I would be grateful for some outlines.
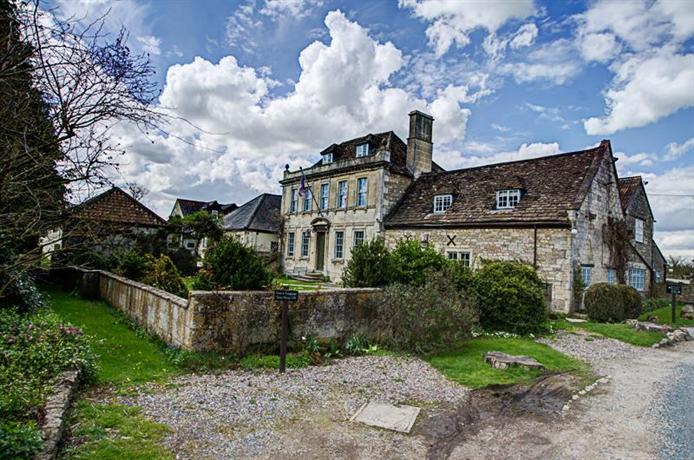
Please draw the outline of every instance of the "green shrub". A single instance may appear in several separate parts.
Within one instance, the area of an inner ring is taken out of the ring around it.
[[[361,335],[354,335],[347,340],[343,346],[345,354],[353,356],[359,356],[364,354],[368,352],[369,346],[368,340],[365,336]]]
[[[81,368],[83,379],[94,380],[96,373],[96,360],[86,338],[78,328],[61,323],[59,317],[50,311],[42,309],[31,315],[23,315],[12,309],[0,310],[0,423],[8,421],[35,421],[38,408],[42,405],[50,389],[53,379],[62,371],[73,368]]]
[[[620,284],[612,285],[605,283],[596,283],[588,288],[585,294],[584,301],[586,312],[591,320],[599,322],[621,322],[628,318],[636,318],[640,315],[641,309],[641,296],[635,289],[629,286]]]
[[[152,256],[148,255],[150,268],[146,275],[142,278],[142,282],[166,291],[170,293],[184,298],[188,296],[188,291],[183,279],[180,275],[174,264],[168,256],[163,255],[156,259]]]
[[[599,322],[619,322],[623,321],[625,317],[622,291],[617,288],[617,285],[611,285],[607,283],[597,283],[592,285],[586,290],[583,301],[586,312],[591,320]]]
[[[152,260],[140,252],[135,250],[129,250],[122,255],[119,260],[117,272],[123,276],[132,280],[139,281],[151,270],[151,266]]]
[[[173,250],[168,251],[167,254],[177,268],[179,272],[182,276],[191,276],[196,274],[198,270],[197,263],[197,257],[188,250],[184,248],[178,248]]]
[[[642,313],[647,313],[663,308],[667,308],[671,306],[671,301],[667,299],[663,298],[650,298],[643,302],[642,307]]]
[[[40,432],[34,423],[20,423],[9,422],[5,423],[0,423],[0,458],[5,459],[28,459],[33,458],[35,454],[39,452],[43,443]]]
[[[378,307],[378,316],[383,332],[381,340],[384,344],[394,349],[418,352],[425,352],[445,348],[470,335],[472,327],[477,323],[477,312],[472,298],[450,281],[454,270],[451,266],[447,266],[438,271],[430,269],[423,273],[425,281],[421,286],[395,283],[386,287],[383,300]]]
[[[250,290],[263,288],[271,283],[272,275],[266,268],[263,262],[254,249],[243,244],[233,237],[229,237],[222,240],[207,252],[204,263],[204,267],[194,285],[195,289],[202,289],[198,286],[206,286],[211,289]]]
[[[391,255],[382,238],[376,238],[369,242],[365,242],[352,249],[351,258],[344,271],[342,280],[345,286],[352,287],[379,287],[384,286],[390,282],[393,274],[393,261]]]
[[[543,283],[532,267],[518,262],[506,261],[488,261],[473,274],[472,284],[480,314],[480,323],[483,328],[490,331],[505,331],[520,334],[536,333],[542,331],[547,320],[547,310],[544,304],[543,289]]]
[[[5,288],[0,295],[0,308],[7,307],[17,308],[23,312],[30,312],[34,311],[43,305],[44,299],[37,287],[33,276],[25,270],[15,269],[0,266],[0,289]]]
[[[422,285],[425,281],[425,271],[428,269],[440,270],[444,267],[449,266],[451,262],[442,254],[440,253],[432,246],[427,245],[415,240],[401,240],[392,253],[393,265],[393,281],[398,283],[412,285]]]

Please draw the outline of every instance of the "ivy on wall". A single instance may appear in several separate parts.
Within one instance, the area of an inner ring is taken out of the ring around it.
[[[603,242],[607,245],[609,252],[609,256],[610,266],[615,269],[618,283],[622,284],[626,284],[626,273],[628,258],[628,248],[631,237],[631,233],[628,228],[625,220],[608,217],[608,221],[603,226]]]

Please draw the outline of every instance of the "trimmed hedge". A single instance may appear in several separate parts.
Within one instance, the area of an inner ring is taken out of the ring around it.
[[[586,292],[584,298],[584,305],[589,318],[594,321],[601,322],[621,322],[629,318],[637,318],[641,311],[642,300],[640,294],[633,288],[629,286],[619,284],[615,285],[611,285],[607,283],[597,283],[590,286]]]
[[[472,275],[472,285],[480,312],[480,323],[483,328],[490,331],[505,331],[520,334],[541,332],[548,318],[543,295],[543,283],[533,268],[520,262],[504,261],[491,261],[486,263]]]

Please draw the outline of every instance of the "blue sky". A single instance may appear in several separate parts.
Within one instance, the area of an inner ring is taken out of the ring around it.
[[[193,124],[173,119],[162,132],[146,136],[125,125],[115,132],[127,149],[115,181],[137,181],[151,190],[146,202],[166,216],[176,196],[243,203],[259,192],[278,192],[283,165],[309,165],[324,146],[364,134],[393,129],[404,138],[408,112],[415,108],[434,114],[435,161],[450,169],[583,149],[610,138],[621,175],[643,174],[657,219],[657,240],[667,255],[694,256],[694,0],[644,1],[461,1],[425,0],[375,1],[290,0],[220,1],[64,0],[47,3],[60,15],[91,19],[110,9],[106,27],[115,32],[123,23],[130,32],[130,44],[137,51],[149,52],[157,73],[162,109]]]

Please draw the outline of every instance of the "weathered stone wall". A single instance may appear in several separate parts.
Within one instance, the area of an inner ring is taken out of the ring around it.
[[[279,343],[281,304],[274,301],[272,292],[262,291],[244,292],[192,292],[189,305],[194,312],[196,334],[191,345],[193,349],[201,351],[215,350],[238,353],[268,344],[275,346]],[[376,337],[378,332],[375,326],[376,306],[383,294],[381,289],[337,289],[314,292],[301,292],[298,301],[289,303],[290,337],[296,340],[309,335],[323,339],[345,339],[354,334],[363,334],[370,337]]]
[[[515,228],[475,228],[453,229],[387,229],[385,235],[387,245],[393,249],[401,239],[413,239],[426,242],[444,254],[450,251],[465,251],[470,253],[471,268],[477,268],[483,259],[500,260],[518,260],[532,265],[536,254],[536,263],[538,275],[551,286],[551,306],[552,310],[569,312],[571,293],[570,275],[571,271],[570,250],[571,234],[569,228],[537,228],[537,243],[535,247],[535,229],[531,227]]]
[[[121,311],[136,322],[157,335],[169,344],[178,347],[190,348],[195,325],[194,324],[193,312],[189,308],[187,300],[148,285],[130,280],[104,271],[100,271],[99,284],[100,298]]]

